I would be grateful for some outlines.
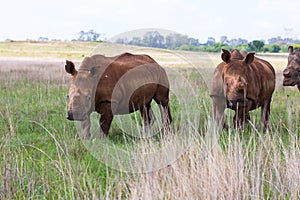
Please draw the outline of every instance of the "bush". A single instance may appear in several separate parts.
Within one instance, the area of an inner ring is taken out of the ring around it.
[[[280,50],[281,49],[279,45],[278,44],[275,44],[271,45],[271,50],[270,51],[274,53],[278,53]]]

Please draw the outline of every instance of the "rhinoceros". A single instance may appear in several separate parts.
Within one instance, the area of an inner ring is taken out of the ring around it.
[[[262,107],[261,118],[264,128],[267,128],[269,119],[271,101],[275,86],[275,71],[271,64],[264,60],[258,58],[253,55],[256,53],[247,53],[245,52],[241,53],[235,49],[230,52],[224,48],[221,57],[223,62],[218,65],[214,72],[210,94],[213,102],[213,107],[214,117],[218,124],[225,128],[229,128],[224,122],[224,112],[227,107],[235,111],[235,114],[233,119],[235,127],[242,127],[250,118],[249,111]]]
[[[283,74],[284,78],[283,82],[283,86],[293,86],[297,85],[298,90],[300,91],[300,49],[299,49],[295,51],[293,50],[293,46],[289,46],[288,49],[289,52],[288,61],[287,67],[284,69]]]
[[[94,110],[100,114],[100,137],[106,136],[109,132],[112,120],[114,115],[131,113],[139,110],[143,119],[143,123],[147,126],[151,124],[155,118],[151,109],[151,102],[153,98],[160,107],[163,125],[167,130],[172,120],[169,104],[169,81],[165,70],[153,59],[147,55],[137,55],[125,53],[118,56],[112,57],[107,57],[99,54],[84,58],[78,70],[75,69],[75,64],[71,61],[66,61],[65,69],[67,73],[71,74],[70,86],[68,96],[68,106],[67,119],[81,121],[82,131],[83,137],[88,138],[91,136],[90,131],[91,122],[90,121],[90,115]]]

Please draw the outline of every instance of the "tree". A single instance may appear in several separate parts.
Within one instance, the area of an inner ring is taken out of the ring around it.
[[[101,34],[96,32],[92,29],[86,32],[84,31],[83,30],[78,33],[79,35],[79,36],[78,40],[81,41],[95,41],[99,40],[99,39],[101,35]]]
[[[271,44],[271,48],[270,51],[276,53],[278,53],[281,49],[279,45],[277,44],[273,44],[272,46]]]
[[[176,34],[170,34],[166,36],[166,47],[169,48],[174,49],[183,45],[187,45],[188,43],[188,36],[180,34],[174,33]]]
[[[193,46],[199,46],[199,42],[198,39],[191,38],[186,35],[184,35],[176,33],[171,33],[165,37],[165,44],[166,48],[173,49],[180,47],[184,45]]]
[[[100,35],[99,33],[95,32],[94,32],[92,36],[92,40],[95,41],[97,41],[99,39]]]
[[[198,46],[200,45],[199,40],[194,38],[188,38],[188,43],[189,45]]]
[[[208,39],[206,45],[209,46],[213,46],[216,41],[215,38],[211,37],[208,37]]]
[[[248,41],[245,39],[240,38],[236,39],[231,39],[228,44],[228,45],[233,46],[238,46],[246,44],[248,44]]]
[[[84,41],[85,39],[85,35],[84,37],[85,33],[82,29],[78,34],[79,34],[79,36],[78,40],[80,41]]]
[[[166,47],[164,45],[164,36],[163,36],[157,31],[152,31],[150,32],[146,32],[144,36],[143,37],[143,45],[151,47],[162,48]]]
[[[225,44],[221,42],[216,42],[215,44],[214,42],[213,49],[214,47],[214,52],[220,52],[223,48],[227,48],[228,49],[226,44]]]
[[[248,44],[249,47],[251,51],[253,51],[260,52],[262,49],[264,45],[264,42],[259,40],[254,40]]]
[[[229,43],[228,38],[227,36],[221,36],[220,39],[220,43],[227,44]]]
[[[130,40],[129,44],[132,45],[142,46],[142,39],[139,37],[133,37],[131,41]]]
[[[173,33],[168,35],[167,35],[165,39],[165,44],[167,48],[174,49],[183,45],[186,44],[185,41],[187,38],[183,38],[181,34]]]

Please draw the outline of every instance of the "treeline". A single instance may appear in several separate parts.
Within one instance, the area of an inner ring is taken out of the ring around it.
[[[88,31],[85,31],[81,30],[78,34],[79,36],[77,40],[78,41],[100,41],[100,38],[102,34],[97,32],[92,29]]]
[[[175,49],[180,47],[184,45],[198,46],[201,45],[198,40],[198,39],[191,38],[185,35],[174,33],[165,36],[161,35],[158,31],[149,31],[151,32],[147,32],[141,37],[134,37],[130,39],[126,38],[118,38],[115,42],[120,44],[124,44],[140,46],[151,47],[160,48]]]
[[[286,52],[288,51],[288,47],[287,45],[283,45],[273,44],[272,45],[266,44],[262,41],[258,40],[254,40],[250,42],[245,44],[239,45],[229,45],[221,42],[217,42],[210,46],[205,45],[201,46],[183,45],[176,49],[179,50],[197,51],[212,52],[219,52],[224,48],[229,50],[236,49],[243,51],[252,52],[250,51],[259,52],[270,52],[275,53],[282,52]]]
[[[81,30],[81,31],[77,33],[78,37],[78,38],[71,39],[71,41],[80,41],[85,42],[83,41],[92,42],[101,42],[103,41],[102,37],[105,35],[103,33],[99,33],[92,29],[91,29],[87,31]],[[44,37],[42,36],[38,38],[37,41],[43,42],[52,41],[63,41],[60,39],[49,39],[48,37]],[[27,39],[27,41],[36,41],[33,39]],[[6,39],[6,41],[15,41],[11,39],[10,39]],[[67,41],[69,40],[64,40]]]
[[[229,50],[236,49],[241,51],[270,52],[278,53],[279,52],[287,52],[288,45],[292,44],[297,47],[300,47],[300,40],[295,40],[291,38],[286,38],[276,37],[268,39],[268,45],[262,40],[255,40],[248,42],[248,40],[240,38],[228,40],[227,36],[221,36],[220,41],[216,41],[213,37],[209,37],[206,43],[199,43],[199,39],[192,38],[185,35],[174,33],[165,36],[161,34],[157,31],[150,31],[152,32],[147,32],[141,37],[132,37],[131,39],[125,38],[120,38],[115,41],[117,43],[131,45],[150,47],[170,49],[181,50],[195,51],[212,52],[220,52],[223,47]]]

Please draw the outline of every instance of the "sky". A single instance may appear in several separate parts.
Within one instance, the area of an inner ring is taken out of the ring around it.
[[[284,37],[300,38],[300,23],[298,14],[300,7],[300,0],[253,0],[249,1],[237,0],[231,0],[221,1],[215,0],[104,0],[53,0],[49,1],[33,0],[7,0],[1,2],[0,21],[0,40],[12,39],[15,40],[38,39],[40,37],[46,37],[50,39],[54,39],[69,40],[78,38],[81,30],[87,31],[91,29],[103,34],[108,39],[124,32],[140,29],[149,28],[165,29],[183,34],[199,39],[200,42],[206,42],[208,37],[214,37],[217,41],[222,36],[226,35],[229,39],[240,38],[251,40],[258,39],[262,39],[266,40],[270,38],[279,36]]]

